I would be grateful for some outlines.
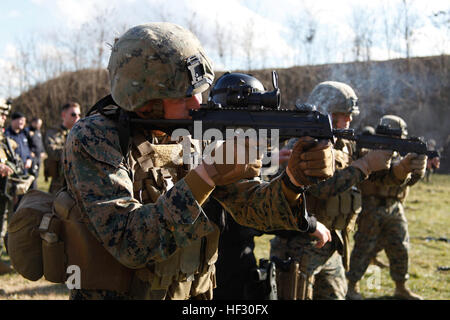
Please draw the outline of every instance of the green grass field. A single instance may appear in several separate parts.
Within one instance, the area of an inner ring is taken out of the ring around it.
[[[450,238],[450,175],[433,175],[431,183],[420,182],[412,187],[406,202],[405,211],[409,223],[410,245],[410,266],[409,270],[410,278],[407,283],[412,290],[427,299],[440,300],[450,300],[450,271],[438,271],[438,267],[450,267],[450,242],[430,240],[426,241],[425,237],[442,238]],[[390,277],[388,269],[381,269],[375,266],[371,265],[360,284],[363,297],[371,299],[391,299],[394,292],[394,284]],[[256,246],[255,253],[257,259],[269,257],[270,246],[269,241],[273,236],[266,235],[256,238]],[[384,263],[388,264],[388,260],[384,252],[378,255]],[[353,243],[353,233],[350,239]]]
[[[445,238],[449,237],[450,215],[450,175],[433,175],[431,183],[420,182],[412,188],[406,203],[406,213],[409,223],[410,242],[411,246],[410,255],[410,279],[407,284],[417,293],[421,295],[426,299],[443,300],[450,300],[450,271],[438,271],[438,267],[450,266],[450,243],[441,241],[426,241],[424,237]],[[17,273],[0,275],[0,299],[37,299],[41,300],[56,299],[68,299],[68,291],[65,286],[51,283],[43,279],[36,282],[26,280]],[[394,291],[394,286],[387,269],[380,269],[375,266],[371,266],[361,282],[361,292],[367,299],[390,299]],[[256,248],[255,253],[258,259],[269,257],[269,241],[273,236],[264,235],[256,238]],[[47,191],[49,183],[45,183],[41,175],[38,181],[39,189]],[[386,256],[383,251],[379,256],[383,262],[388,263]],[[8,257],[3,253],[2,260],[8,262]]]

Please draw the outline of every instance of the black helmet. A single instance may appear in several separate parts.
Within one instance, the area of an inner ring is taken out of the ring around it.
[[[277,76],[274,71],[274,82],[275,90],[270,92],[266,92],[264,86],[259,80],[249,74],[227,72],[219,78],[211,90],[208,99],[208,106],[237,107],[260,106],[273,108],[279,106],[280,100],[280,94],[275,79]]]

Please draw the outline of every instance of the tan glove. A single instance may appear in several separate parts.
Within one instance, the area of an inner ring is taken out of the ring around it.
[[[302,137],[294,145],[291,156],[289,160],[287,169],[289,177],[295,179],[292,182],[306,187],[315,183],[307,176],[317,178],[321,180],[330,178],[334,174],[335,168],[335,162],[332,144],[328,141],[322,141],[318,143],[316,140],[310,137]]]
[[[25,179],[18,179],[12,178],[10,179],[17,182],[16,189],[16,194],[18,195],[22,195],[26,193],[35,179],[35,178],[32,174]]]
[[[215,184],[216,185],[227,185],[238,181],[242,179],[250,179],[259,176],[262,165],[260,158],[256,153],[257,149],[256,144],[250,142],[246,138],[245,145],[241,144],[242,140],[235,139],[234,146],[234,155],[227,164],[227,145],[234,142],[230,140],[226,141],[211,153],[212,157],[208,157],[204,159],[203,164],[208,175]],[[238,152],[243,152],[245,149],[245,159],[240,159],[238,156]],[[249,159],[249,150],[253,149],[253,154],[257,156]]]
[[[414,174],[422,177],[425,173],[427,160],[427,155],[419,155],[415,153],[408,153],[404,158],[393,166],[393,170],[396,177],[400,180],[404,180],[410,172]]]
[[[359,169],[367,176],[373,172],[382,170],[389,169],[393,152],[389,150],[370,150],[367,154],[360,158],[352,162],[350,166],[355,167]]]

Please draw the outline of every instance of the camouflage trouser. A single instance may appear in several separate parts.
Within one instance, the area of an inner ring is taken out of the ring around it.
[[[275,256],[281,259],[286,259],[289,257],[299,262],[300,271],[304,273],[309,277],[313,278],[313,299],[344,300],[346,295],[347,285],[345,275],[345,271],[342,260],[342,256],[337,252],[335,242],[328,243],[323,247],[319,249],[315,247],[315,241],[308,235],[300,235],[288,240],[277,236],[271,240],[271,246],[270,257]]]
[[[387,205],[377,207],[363,202],[363,209],[358,218],[358,229],[354,237],[355,242],[350,261],[350,269],[347,275],[348,279],[355,282],[359,281],[365,273],[372,258],[374,258],[378,252],[384,249],[389,260],[390,268],[390,275],[394,281],[405,281],[408,277],[408,262],[409,238],[406,218],[404,214],[403,205],[397,201],[388,201]]]

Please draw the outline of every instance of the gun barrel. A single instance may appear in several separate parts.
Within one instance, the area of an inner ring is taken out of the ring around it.
[[[380,135],[374,134],[376,135],[356,135],[356,142],[359,148],[378,149],[391,150],[399,152],[399,154],[403,156],[410,153],[424,154],[428,156],[431,154],[429,150],[427,150],[426,144],[418,138],[403,138],[390,136]]]

